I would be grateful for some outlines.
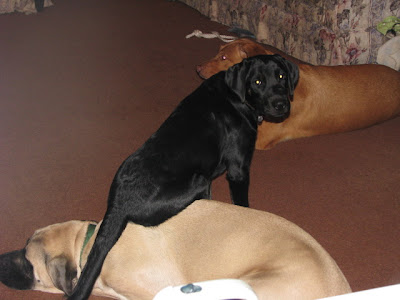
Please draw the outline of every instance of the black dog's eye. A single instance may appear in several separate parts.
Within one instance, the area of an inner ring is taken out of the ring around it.
[[[227,58],[224,54],[222,57],[221,55],[221,60],[226,60]]]
[[[281,79],[285,79],[286,78],[285,74],[279,74],[278,78]]]
[[[262,83],[262,81],[260,80],[255,80],[255,84],[257,85],[261,85]]]

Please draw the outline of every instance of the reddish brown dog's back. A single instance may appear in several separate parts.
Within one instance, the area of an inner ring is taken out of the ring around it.
[[[367,127],[394,117],[400,114],[400,73],[387,67],[378,65],[326,66],[312,66],[287,55],[272,47],[266,49],[259,44],[247,39],[239,39],[221,47],[219,53],[212,59],[198,66],[197,71],[201,77],[207,78],[218,72],[226,69],[247,57],[263,54],[272,54],[277,53],[298,64],[300,72],[300,79],[295,91],[291,109],[291,116],[283,122],[278,124],[263,122],[258,129],[257,149],[267,149],[282,141],[297,138],[318,135],[349,131]]]

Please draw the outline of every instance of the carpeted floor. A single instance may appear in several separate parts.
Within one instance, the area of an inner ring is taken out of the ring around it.
[[[181,3],[162,0],[54,0],[55,5],[36,15],[13,14],[0,16],[0,253],[22,248],[34,230],[47,225],[72,219],[101,219],[105,211],[109,185],[120,163],[150,136],[183,98],[194,90],[201,82],[195,72],[195,65],[213,56],[222,42],[197,38],[185,39],[186,35],[197,29],[207,32],[216,31],[229,35],[226,27],[211,21]],[[250,195],[251,206],[280,215],[296,223],[314,236],[335,259],[355,291],[400,283],[400,117],[382,124],[354,132],[296,140],[280,144],[270,151],[257,151],[252,165]],[[0,284],[0,299],[62,299],[60,295],[50,295],[37,292],[13,291]],[[226,180],[222,176],[213,183],[213,199],[230,202]]]

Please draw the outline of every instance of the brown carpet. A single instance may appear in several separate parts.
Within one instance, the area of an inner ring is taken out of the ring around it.
[[[120,163],[150,136],[183,98],[194,90],[201,82],[195,72],[195,65],[214,55],[222,42],[197,38],[185,39],[186,35],[197,29],[207,32],[216,31],[229,35],[226,27],[211,21],[181,3],[161,0],[55,0],[55,5],[36,15],[13,14],[0,16],[0,198],[1,216],[0,253],[22,248],[35,229],[51,224],[72,219],[101,219],[105,211],[109,185]],[[354,290],[362,290],[400,282],[400,245],[399,238],[400,216],[400,118],[370,128],[349,133],[309,138],[283,143],[269,151],[257,151],[252,165],[250,196],[251,206],[283,216],[310,232],[337,261]],[[11,290],[0,284],[0,299],[61,299],[60,295]],[[229,202],[229,193],[226,181],[222,176],[213,183],[213,199]]]

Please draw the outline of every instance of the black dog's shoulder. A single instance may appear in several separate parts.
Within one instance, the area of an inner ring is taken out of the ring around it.
[[[168,142],[169,146],[173,148],[177,145],[188,144],[188,140],[194,139],[198,145],[203,142],[209,144],[214,142],[221,144],[226,136],[227,131],[234,130],[239,128],[243,129],[244,126],[238,126],[238,123],[244,123],[249,127],[248,130],[256,131],[256,124],[250,124],[244,120],[242,109],[243,105],[238,95],[234,93],[225,82],[225,71],[222,71],[205,81],[193,92],[184,99],[180,103],[155,134],[161,140],[158,142]]]
[[[214,75],[208,79],[203,82],[200,86],[184,99],[181,102],[177,107],[176,111],[182,109],[180,108],[185,107],[184,113],[193,112],[200,113],[198,112],[216,111],[222,108],[226,108],[227,104],[229,106],[232,101],[239,100],[238,98],[227,85],[225,81],[225,70]]]
[[[236,120],[242,122],[247,110],[240,98],[227,84],[225,78],[226,71],[221,71],[203,82],[198,88],[184,99],[177,107],[170,117],[176,119],[176,115],[182,114],[185,122],[190,122],[190,120],[195,120],[198,122],[205,122],[210,121],[214,123],[224,123],[227,127],[231,127],[230,121]],[[204,124],[200,128],[204,131]],[[256,124],[253,124],[253,129],[256,128]],[[174,119],[174,126],[176,126],[175,121]]]
[[[256,129],[247,124],[235,106],[240,103],[239,97],[229,89],[224,80],[224,72],[220,72],[204,82],[193,92],[180,102],[176,108],[155,133],[144,143],[142,147],[130,156],[124,166],[128,171],[137,170],[143,178],[143,172],[154,181],[171,179],[189,174],[203,174],[210,178],[220,175],[224,171],[217,168],[221,161],[229,159],[227,156],[232,152],[225,148],[242,148],[240,143],[255,143]],[[246,139],[237,139],[238,135],[249,137]],[[245,123],[243,125],[237,123]]]

